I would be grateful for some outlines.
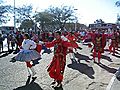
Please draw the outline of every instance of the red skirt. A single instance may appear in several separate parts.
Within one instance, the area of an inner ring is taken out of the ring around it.
[[[63,79],[63,75],[65,67],[65,61],[63,61],[63,56],[56,56],[58,57],[54,56],[52,61],[49,66],[47,71],[49,72],[49,76],[54,79],[57,80],[62,81]]]

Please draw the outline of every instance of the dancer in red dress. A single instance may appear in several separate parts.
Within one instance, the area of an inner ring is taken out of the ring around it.
[[[109,48],[110,54],[112,51],[114,56],[115,52],[115,48],[117,47],[118,49],[118,42],[116,41],[118,41],[117,37],[117,33],[114,31],[116,30],[114,30],[111,36],[111,42]]]
[[[70,47],[72,47],[72,44],[70,42],[62,40],[61,36],[61,32],[59,31],[58,30],[55,34],[55,38],[57,38],[51,42],[49,42],[45,43],[46,47],[50,47],[49,48],[54,46],[54,51],[55,49],[54,55],[52,61],[48,67],[47,71],[49,72],[49,76],[54,79],[54,82],[52,82],[52,85],[58,84],[55,86],[58,87],[62,86],[61,82],[63,81],[63,76],[66,63],[67,48]]]
[[[100,63],[101,54],[104,52],[105,43],[106,39],[105,41],[105,35],[103,33],[102,35],[100,31],[97,32],[99,33],[95,33],[93,42],[94,46],[93,48],[94,52],[93,50],[93,58],[95,63],[95,58],[97,54],[98,59],[98,63]]]
[[[69,40],[72,45],[72,47],[69,47],[68,50],[69,53],[73,53],[72,54],[73,59],[75,59],[75,58],[74,54],[73,49],[75,49],[76,52],[77,50],[78,44],[76,43],[77,39],[77,38],[74,34],[73,32],[69,32],[71,33],[66,36],[68,40]],[[73,47],[74,47],[75,48],[73,48]]]

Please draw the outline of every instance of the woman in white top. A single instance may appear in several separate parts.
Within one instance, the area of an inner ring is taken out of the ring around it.
[[[30,62],[31,60],[35,60],[41,58],[40,54],[35,50],[36,46],[36,43],[32,40],[30,40],[30,38],[28,34],[26,34],[28,33],[24,34],[24,39],[22,43],[22,47],[20,48],[22,48],[19,53],[18,53],[14,59],[17,61],[26,62],[26,65],[28,69],[29,76],[33,76],[31,77],[35,78],[33,77],[36,73],[31,63]]]

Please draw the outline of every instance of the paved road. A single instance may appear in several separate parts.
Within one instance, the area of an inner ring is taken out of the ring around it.
[[[112,77],[106,89],[107,90],[120,90],[120,78],[118,78],[116,77],[120,75],[120,69],[118,69],[117,73]]]
[[[81,48],[83,48],[82,50],[78,50],[78,53],[75,54],[76,58],[76,61],[72,61],[69,56],[68,54],[67,57],[67,63],[64,76],[63,87],[61,88],[57,88],[53,89],[50,85],[50,84],[52,80],[48,75],[47,71],[46,70],[47,65],[49,64],[53,56],[53,52],[49,54],[45,53],[42,55],[42,59],[38,62],[41,62],[34,67],[36,70],[37,74],[37,78],[34,83],[28,84],[30,85],[25,85],[27,81],[27,70],[25,64],[26,63],[18,62],[13,63],[9,62],[12,57],[15,56],[15,55],[11,53],[9,54],[4,53],[0,55],[0,90],[105,90],[108,85],[109,82],[118,68],[120,64],[119,56],[120,52],[114,56],[110,54],[107,54],[110,52],[105,51],[104,55],[102,55],[101,63],[100,65],[96,64],[92,64],[92,66],[91,68],[90,65],[91,65],[88,61],[92,58],[90,51],[91,49],[84,45],[80,44],[79,44]]]

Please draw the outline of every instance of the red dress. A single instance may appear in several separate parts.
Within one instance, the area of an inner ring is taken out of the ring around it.
[[[73,53],[73,48],[77,48],[78,46],[77,42],[76,44],[77,38],[73,35],[68,35],[67,38],[70,42],[72,44],[72,48],[70,48],[68,49],[68,53]]]
[[[111,40],[112,40],[110,45],[109,48],[110,53],[113,52],[114,55],[115,53],[116,41],[116,36],[115,38],[116,34],[114,32],[111,36]],[[112,49],[113,49],[114,50],[112,50]]]
[[[94,46],[93,50],[94,48],[93,56],[94,62],[95,60],[96,54],[98,58],[98,60],[99,64],[100,63],[101,53],[104,53],[105,42],[104,38],[105,40],[105,36],[102,34],[101,34],[97,33],[99,34],[94,34],[94,39],[93,42]],[[98,52],[98,56],[97,54]]]
[[[72,43],[72,47],[75,48],[79,47],[78,46],[77,42],[76,44],[77,38],[73,35],[68,35],[67,37],[70,42]]]
[[[54,51],[55,49],[54,54],[52,61],[48,67],[47,71],[49,72],[49,76],[54,79],[58,81],[62,81],[63,79],[63,75],[66,63],[66,59],[67,49],[70,45],[71,47],[71,43],[67,42],[68,41],[64,41],[62,39],[56,40],[55,40],[51,42],[45,44],[47,48],[48,46],[49,48],[54,46]]]
[[[102,54],[104,52],[104,48],[106,44],[106,36],[103,34],[95,34],[94,40],[93,45],[94,43],[94,48],[96,52],[100,51]]]

